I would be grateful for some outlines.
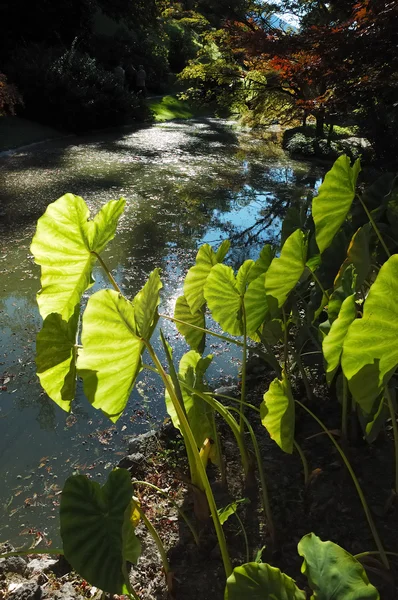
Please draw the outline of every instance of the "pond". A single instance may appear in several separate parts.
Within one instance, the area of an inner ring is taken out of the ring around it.
[[[281,219],[289,203],[304,198],[319,185],[322,172],[315,165],[289,160],[273,146],[227,122],[215,119],[202,119],[147,126],[133,130],[116,131],[43,143],[0,157],[0,331],[0,540],[8,539],[17,546],[29,544],[35,535],[57,543],[59,492],[66,477],[76,469],[101,481],[125,452],[129,437],[154,427],[166,417],[162,387],[154,376],[141,377],[125,414],[114,426],[88,403],[79,386],[73,414],[68,415],[56,406],[41,389],[35,374],[35,335],[41,323],[34,297],[39,288],[39,269],[33,262],[29,247],[36,221],[48,204],[68,191],[83,196],[94,214],[104,202],[124,196],[128,202],[116,237],[103,256],[125,294],[133,298],[155,266],[161,268],[163,284],[161,311],[172,314],[175,301],[181,292],[183,277],[194,260],[197,249],[204,241],[216,246],[228,236],[234,241],[228,260],[231,265],[254,255],[263,244],[277,239]],[[207,350],[218,356],[208,373],[213,385],[223,385],[238,377],[239,351],[210,341]],[[187,347],[170,322],[161,325],[180,359]],[[107,285],[102,273],[96,268],[94,290]]]

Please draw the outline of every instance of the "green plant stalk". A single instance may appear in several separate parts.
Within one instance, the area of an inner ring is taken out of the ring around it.
[[[224,335],[219,334],[211,330],[197,326],[179,319],[160,313],[159,317],[170,321],[174,323],[179,323],[186,326],[218,338],[229,343],[231,343],[241,347],[243,347],[243,343],[239,341]]]
[[[368,551],[353,555],[355,559],[359,560],[368,556],[380,555],[381,554],[377,551]],[[398,553],[386,551],[385,554],[388,555],[398,557]]]
[[[213,428],[214,441],[217,449],[217,453],[219,458],[220,463],[219,465],[221,477],[222,485],[226,488],[227,482],[225,463],[222,453],[221,441],[220,438],[219,433],[217,429],[214,409],[212,409],[212,414],[211,416]]]
[[[140,600],[139,596],[137,594],[131,584],[128,572],[127,571],[126,561],[123,561],[122,570],[123,575],[128,592],[129,597],[133,599],[134,600]]]
[[[358,195],[359,200],[377,236],[380,242],[388,257],[389,259],[391,255],[391,254],[388,249],[378,228],[372,216],[364,202],[361,196]]]
[[[185,522],[190,530],[194,538],[196,544],[199,546],[199,537],[195,527],[187,516],[185,512],[178,505],[174,500],[170,498],[168,492],[148,482],[139,480],[133,480],[132,483],[134,485],[144,485],[149,487],[155,490],[164,495],[173,506],[177,510],[179,514]]]
[[[309,414],[320,426],[328,436],[336,448],[342,458],[345,465],[350,474],[358,494],[374,539],[384,565],[388,569],[390,569],[388,558],[382,544],[365,497],[363,493],[362,489],[356,476],[346,455],[339,444],[336,441],[322,421],[307,407],[296,399],[295,402]]]
[[[347,378],[343,375],[343,386],[342,409],[342,437],[343,441],[347,442],[348,438],[348,387]]]
[[[242,521],[239,516],[237,512],[235,512],[235,515],[238,521],[244,538],[246,553],[246,563],[250,563],[250,553],[248,539],[245,527],[244,526]]]
[[[387,400],[391,418],[392,424],[394,441],[395,459],[395,493],[398,494],[398,429],[395,412],[391,395],[390,391],[387,385],[385,387],[385,395]]]
[[[243,416],[247,428],[251,437],[258,468],[261,485],[261,495],[264,512],[266,516],[269,531],[272,542],[275,543],[275,529],[273,521],[272,513],[269,500],[267,484],[265,478],[263,464],[257,440],[250,423],[247,418]],[[239,413],[239,410],[233,407],[228,407],[228,409]]]
[[[244,404],[246,393],[247,355],[247,334],[246,317],[246,313],[243,300],[242,301],[242,310],[243,332],[243,343],[242,366],[242,373],[241,390],[240,413],[240,424],[239,422],[240,433],[243,437],[244,431],[244,421],[243,417],[244,413]]]
[[[107,266],[99,254],[94,251],[91,251],[91,255],[92,254],[97,258],[101,265],[110,282],[116,291],[121,294],[122,293],[117,283],[116,282]]]
[[[287,322],[284,307],[282,307],[282,311],[284,327],[284,369],[286,373],[286,374],[288,378],[289,373],[288,356],[288,341]]]
[[[187,416],[184,402],[180,386],[178,377],[170,351],[165,338],[162,330],[160,328],[160,335],[169,368],[170,374],[177,397],[186,416]]]
[[[313,278],[315,283],[316,283],[325,297],[329,302],[330,297],[328,293],[324,288],[320,281],[313,271],[311,271],[311,274]]]
[[[213,407],[217,411],[230,427],[234,435],[240,452],[242,464],[245,474],[247,474],[250,468],[250,462],[239,428],[238,424],[227,408],[213,397],[210,393],[204,393],[194,389],[189,386],[184,382],[181,382],[181,385],[191,392],[197,395]],[[234,399],[235,402],[240,402],[240,400]],[[239,409],[234,409],[239,413]]]
[[[303,381],[306,392],[307,397],[310,402],[312,402],[313,398],[313,393],[303,364],[299,352],[294,352],[294,356],[302,379]]]
[[[224,394],[220,394],[212,392],[204,392],[204,394],[211,395],[209,396],[226,399],[240,404],[241,400]],[[257,407],[247,402],[243,402],[243,405],[259,413],[260,413],[260,409]]]
[[[162,562],[164,571],[166,576],[166,581],[168,575],[170,571],[170,566],[168,561],[166,552],[162,541],[158,533],[153,525],[147,517],[142,509],[136,501],[135,505],[147,529],[154,541],[158,549]]]
[[[150,343],[145,341],[146,346],[153,362],[158,370],[175,408],[187,447],[190,451],[195,464],[196,471],[198,474],[206,495],[215,528],[226,575],[227,579],[232,572],[232,566],[227,547],[224,532],[221,525],[213,493],[203,464],[199,453],[197,449],[196,442],[188,422],[167,376],[159,360]]]
[[[260,338],[262,343],[267,351],[266,353],[263,353],[264,359],[274,369],[276,373],[278,378],[280,379],[282,375],[282,371],[279,363],[271,347],[267,342],[264,337],[263,333],[257,330],[257,334]]]
[[[298,443],[294,439],[293,441],[294,445],[300,457],[303,466],[305,487],[306,485],[307,487],[309,480],[309,471],[308,462],[302,449]]]

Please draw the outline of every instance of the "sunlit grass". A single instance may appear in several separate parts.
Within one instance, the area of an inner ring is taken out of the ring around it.
[[[148,100],[148,105],[154,114],[155,121],[160,122],[176,119],[188,119],[195,116],[206,115],[212,114],[208,108],[200,109],[193,107],[186,101],[180,100],[176,97],[171,95],[167,95],[162,98],[154,98]]]

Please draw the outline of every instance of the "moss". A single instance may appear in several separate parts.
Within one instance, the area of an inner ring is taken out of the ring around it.
[[[189,102],[178,99],[176,96],[168,95],[161,98],[152,98],[148,99],[148,107],[153,112],[155,121],[160,122],[175,119],[188,119],[197,116],[202,116],[212,114],[212,111],[208,107],[204,108],[199,108],[192,105]]]

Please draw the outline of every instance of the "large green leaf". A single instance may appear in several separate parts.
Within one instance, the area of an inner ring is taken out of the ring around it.
[[[357,288],[356,282],[357,280],[357,276],[355,268],[353,264],[347,264],[341,277],[337,277],[334,289],[328,301],[328,317],[331,324],[337,319],[343,302],[346,298],[354,293]]]
[[[36,347],[36,358],[37,372],[42,386],[50,398],[54,401],[64,410],[68,412],[75,395],[76,379],[76,339],[79,315],[79,305],[77,305],[73,314],[68,321],[64,321],[60,314],[52,313],[45,318],[42,328],[37,336]]]
[[[356,317],[356,311],[355,296],[353,293],[343,301],[338,317],[332,324],[330,331],[323,341],[322,346],[323,353],[327,364],[326,373],[327,380],[330,385],[333,377],[339,366],[345,338],[349,327]]]
[[[223,264],[218,264],[213,267],[208,275],[204,289],[204,295],[214,320],[218,322],[224,331],[232,335],[242,335],[243,331],[243,326],[241,310],[242,300],[241,295],[236,284],[236,279],[234,274],[232,268]]]
[[[211,406],[198,396],[192,393],[185,387],[181,384],[181,390],[188,421],[196,441],[199,450],[201,449],[204,443],[207,438],[214,440],[214,427],[213,412]],[[211,363],[213,357],[212,355],[202,358],[200,354],[193,350],[191,350],[182,357],[179,366],[178,378],[182,383],[186,383],[189,387],[194,388],[201,392],[205,391],[207,388],[203,380],[206,371]],[[181,431],[180,423],[171,399],[166,390],[165,397],[167,411],[172,420],[174,426]],[[214,446],[214,451],[211,452],[211,457],[214,462],[218,461]]]
[[[268,391],[264,394],[264,398],[260,408],[260,415],[262,423],[267,430],[270,436],[279,446],[283,451],[291,454],[293,451],[293,446],[295,430],[295,406],[289,381],[283,372],[282,380],[274,379],[271,383]]]
[[[67,322],[73,314],[76,306],[80,301],[82,295],[92,282],[91,271],[97,257],[92,252],[100,253],[114,236],[119,218],[126,204],[124,199],[108,202],[94,218],[89,222],[89,210],[82,197],[66,194],[48,206],[43,216],[38,220],[36,233],[32,241],[31,250],[37,264],[41,265],[41,282],[42,288],[37,297],[40,313],[43,318],[52,313],[59,313]]]
[[[239,505],[249,503],[250,501],[247,497],[242,499],[234,501],[223,508],[217,510],[219,518],[221,524],[224,524],[229,518],[231,516],[237,512]]]
[[[265,288],[265,280],[266,274],[264,273],[252,281],[249,285],[244,296],[244,305],[245,309],[247,334],[251,336],[256,342],[260,339],[256,333],[261,326],[268,312],[268,307],[267,294]]]
[[[280,257],[273,259],[265,277],[265,287],[267,295],[274,297],[278,302],[280,308],[285,302],[289,294],[298,282],[302,275],[306,266],[307,244],[306,235],[300,230],[296,230],[286,241],[282,248]]]
[[[329,247],[335,235],[340,228],[345,219],[353,201],[355,196],[356,181],[361,168],[359,158],[351,168],[350,159],[344,155],[338,158],[331,169],[326,175],[324,181],[320,187],[318,195],[313,199],[312,208],[312,214],[315,225],[316,235],[316,240],[320,253],[323,253],[325,249]]]
[[[397,302],[398,292],[398,255],[392,255],[381,268],[364,304],[363,317],[354,321],[350,326],[344,342],[342,360],[343,372],[349,381],[365,367],[374,364],[378,361],[378,377],[376,381],[380,387],[386,384],[393,373],[398,364],[398,306]]]
[[[136,332],[138,336],[146,340],[149,340],[157,321],[157,307],[160,301],[159,296],[159,292],[162,287],[162,285],[159,274],[159,269],[155,269],[150,275],[142,290],[136,295],[133,302],[136,327]]]
[[[193,314],[184,295],[177,298],[174,314],[174,318],[183,321],[188,324],[203,328],[205,327],[205,313],[202,307]],[[184,337],[188,345],[194,350],[198,351],[199,353],[203,353],[205,344],[205,333],[187,325],[176,322],[176,326],[178,330]]]
[[[249,283],[252,279],[250,276],[252,270],[255,264],[253,260],[246,260],[240,267],[237,274],[236,279],[236,287],[239,293],[239,294],[243,295],[245,292]]]
[[[135,536],[133,523],[129,513],[133,489],[129,472],[122,469],[117,469],[109,474],[107,481],[103,487],[81,475],[73,475],[66,480],[61,496],[60,517],[61,534],[65,557],[79,575],[103,591],[113,594],[127,593],[122,570],[125,560],[136,562],[140,552],[140,542]]]
[[[258,563],[254,562],[245,564],[235,568],[233,572],[227,580],[224,598],[224,600],[305,600],[306,596],[305,592],[299,589],[293,580],[278,569],[265,563]]]
[[[229,241],[225,240],[221,245],[216,254],[209,244],[204,244],[199,250],[196,257],[196,262],[194,266],[189,269],[185,278],[183,287],[184,295],[191,310],[192,314],[194,314],[201,309],[205,301],[203,290],[209,273],[212,267],[223,260],[229,248]]]
[[[144,350],[145,345],[137,335],[137,328],[133,304],[113,290],[101,290],[90,297],[83,318],[82,338],[83,350],[79,352],[78,363],[79,374],[83,377],[84,389],[86,395],[95,408],[101,409],[112,421],[116,421],[123,412],[141,367],[141,355]]]
[[[261,275],[267,271],[272,261],[274,254],[272,247],[268,243],[261,250],[258,258],[250,271],[250,281],[257,279]]]
[[[336,544],[330,541],[322,542],[315,534],[311,533],[302,538],[298,545],[298,553],[305,559],[301,571],[306,574],[310,585],[314,592],[312,600],[379,600],[379,594],[375,587],[370,584],[363,566],[350,554]]]

